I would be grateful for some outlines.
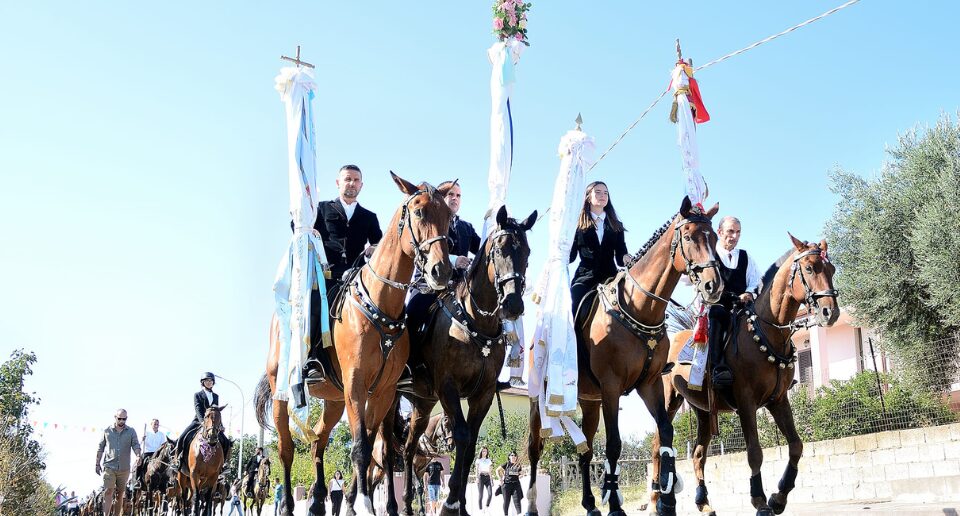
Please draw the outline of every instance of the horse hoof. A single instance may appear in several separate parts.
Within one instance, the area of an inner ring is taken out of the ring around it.
[[[785,510],[786,502],[786,497],[779,494],[779,493],[775,493],[770,496],[768,500],[768,504],[775,514],[779,515]]]
[[[626,516],[626,513],[622,510],[615,510],[617,511],[612,511],[608,513],[608,516]]]
[[[602,514],[600,510],[595,508],[587,512],[587,516],[602,516]]]
[[[768,507],[764,507],[757,510],[756,516],[774,516],[774,513],[772,509]]]

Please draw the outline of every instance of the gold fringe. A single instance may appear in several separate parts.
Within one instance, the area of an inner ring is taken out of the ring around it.
[[[539,305],[541,301],[541,298],[536,292],[531,295],[531,300],[532,300],[534,304],[538,304]]]
[[[564,398],[562,395],[550,394],[548,398],[548,404],[553,405],[562,405],[564,402]]]
[[[553,431],[549,428],[541,428],[540,433],[540,437],[543,438],[547,438],[551,436]]]
[[[333,345],[331,333],[328,331],[322,333],[321,337],[322,343],[322,348],[328,348]]]
[[[589,450],[589,446],[586,440],[583,442],[576,445],[577,453],[582,455],[583,454],[587,453]]]
[[[688,383],[687,387],[691,390],[693,391],[697,391],[698,392],[702,390],[702,386],[701,385],[697,385],[691,384]]]
[[[292,404],[288,404],[288,413],[290,420],[292,420],[297,428],[306,438],[310,444],[311,444],[319,439],[313,429],[306,424],[308,422],[301,421],[294,413]]]

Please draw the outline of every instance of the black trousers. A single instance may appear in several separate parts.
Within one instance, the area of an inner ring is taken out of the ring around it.
[[[480,474],[478,477],[478,506],[481,510],[484,506],[483,501],[483,493],[485,488],[487,492],[487,499],[486,506],[489,507],[492,497],[492,489],[491,476],[488,474]]]
[[[503,510],[505,516],[509,515],[509,504],[512,497],[516,514],[521,514],[521,500],[523,497],[521,484],[518,482],[507,482],[503,484]]]
[[[595,289],[601,282],[600,279],[590,278],[581,278],[574,282],[571,286],[572,311],[575,318],[580,304],[582,300],[588,292]]]
[[[343,490],[330,491],[330,497],[332,504],[331,514],[334,516],[339,516],[343,499]]]
[[[430,306],[437,300],[438,294],[417,292],[411,296],[406,306],[407,326],[410,335],[413,340],[418,341],[423,338],[423,332],[421,327],[426,324],[427,316]]]

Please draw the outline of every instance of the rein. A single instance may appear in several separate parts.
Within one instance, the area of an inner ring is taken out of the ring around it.
[[[403,204],[401,216],[397,226],[397,232],[398,240],[401,236],[405,225],[409,228],[411,243],[415,253],[414,260],[414,265],[421,273],[426,274],[424,269],[427,259],[426,253],[434,243],[445,241],[448,239],[448,235],[440,235],[426,239],[422,242],[419,241],[413,229],[414,224],[411,218],[412,214],[416,215],[418,218],[422,217],[421,209],[413,210],[409,209],[409,204],[413,199],[422,194],[426,193],[432,198],[437,191],[435,187],[428,184],[426,190],[418,190],[409,196]],[[394,282],[388,283],[386,280],[385,283],[399,289],[407,289],[411,283],[400,283]],[[382,282],[383,278],[374,273]]]
[[[515,271],[507,274],[501,274],[498,268],[496,259],[491,259],[491,256],[499,256],[503,254],[503,248],[496,244],[496,238],[505,235],[512,235],[516,240],[520,240],[520,233],[514,229],[501,229],[486,239],[490,242],[490,252],[486,254],[486,259],[492,263],[494,271],[494,288],[497,294],[497,300],[496,305],[491,311],[487,311],[481,308],[479,304],[475,299],[469,281],[466,289],[472,306],[481,315],[485,317],[497,317],[497,311],[504,300],[505,296],[503,288],[505,284],[511,281],[519,281],[519,287],[518,292],[522,295],[525,290],[525,277]],[[472,271],[470,281],[478,273],[479,267],[475,267]],[[516,250],[516,244],[512,247]]]
[[[813,313],[810,307],[814,307],[819,313],[819,306],[818,299],[824,297],[832,297],[836,302],[836,298],[839,294],[839,290],[835,289],[829,289],[818,291],[814,291],[810,288],[802,269],[799,265],[799,261],[804,257],[812,255],[822,255],[822,251],[818,245],[815,248],[796,254],[793,259],[788,286],[792,288],[795,276],[799,276],[805,291],[804,299],[809,311]]]

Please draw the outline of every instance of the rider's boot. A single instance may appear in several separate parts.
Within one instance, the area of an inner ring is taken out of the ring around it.
[[[725,331],[724,325],[713,318],[710,319],[708,329],[708,346],[712,370],[711,375],[712,383],[715,388],[730,387],[733,383],[733,375],[726,363],[724,356],[724,344],[723,339]]]

